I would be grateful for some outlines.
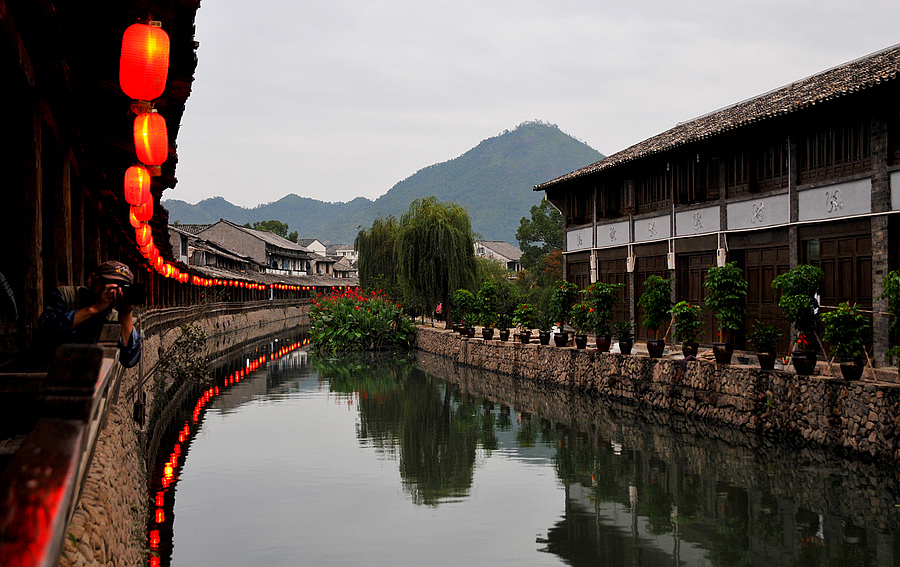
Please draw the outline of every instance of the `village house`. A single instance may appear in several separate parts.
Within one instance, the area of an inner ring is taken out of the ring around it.
[[[173,252],[180,261],[189,266],[217,268],[237,274],[244,273],[259,273],[265,271],[265,266],[250,257],[229,249],[214,241],[202,239],[194,233],[179,227],[169,225],[169,237]]]
[[[874,361],[881,362],[889,343],[885,302],[878,299],[885,273],[898,267],[900,239],[900,46],[895,46],[685,122],[593,164],[536,186],[562,213],[565,220],[565,277],[583,288],[598,280],[625,284],[619,319],[634,318],[639,336],[646,336],[636,301],[649,274],[676,278],[675,299],[700,304],[704,297],[702,282],[708,267],[734,260],[743,269],[749,284],[747,328],[756,320],[786,326],[771,286],[774,277],[802,263],[818,265],[826,274],[821,300],[826,309],[846,300],[874,313]],[[715,336],[712,317],[707,315],[706,340]],[[745,345],[743,333],[736,338],[738,349]]]
[[[358,254],[354,247],[346,244],[328,244],[326,247],[326,256],[331,257],[347,257],[354,262],[358,260]]]
[[[323,274],[323,269],[319,265],[324,259],[302,245],[293,242],[274,233],[241,226],[226,220],[221,220],[198,232],[197,237],[213,242],[244,255],[265,266],[265,272],[291,276],[296,275]]]
[[[503,264],[510,271],[517,272],[522,269],[520,261],[521,255],[521,251],[516,247],[504,241],[475,241],[475,256],[496,261]]]

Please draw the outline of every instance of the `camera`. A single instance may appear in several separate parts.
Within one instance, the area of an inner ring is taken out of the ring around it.
[[[146,302],[147,296],[146,286],[141,283],[137,283],[133,284],[123,284],[119,286],[122,291],[122,303],[125,305],[142,305]]]

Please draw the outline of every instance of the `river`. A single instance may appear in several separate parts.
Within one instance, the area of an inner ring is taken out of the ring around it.
[[[281,341],[248,352],[216,370],[216,382],[185,406],[166,437],[166,447],[153,472],[149,534],[151,565],[186,567],[233,565],[342,565],[429,566],[452,565],[765,566],[900,565],[900,475],[895,467],[846,458],[820,449],[790,446],[735,429],[646,410],[457,365],[425,353],[346,359],[321,358],[304,350],[302,342]]]

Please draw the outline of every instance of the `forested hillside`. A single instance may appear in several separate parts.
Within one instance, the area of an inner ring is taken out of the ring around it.
[[[528,122],[494,137],[487,139],[457,158],[427,167],[398,183],[375,202],[361,197],[345,203],[328,203],[291,194],[275,202],[248,209],[236,206],[219,197],[204,200],[194,206],[178,200],[166,200],[162,203],[169,211],[170,222],[191,223],[213,223],[222,218],[241,224],[272,219],[285,222],[303,238],[307,237],[335,243],[352,243],[360,227],[369,227],[375,218],[392,214],[400,216],[414,199],[433,195],[440,200],[459,203],[469,210],[474,230],[485,239],[515,243],[515,232],[522,217],[528,216],[531,205],[539,203],[543,193],[534,193],[533,186],[602,159],[600,153],[559,130],[556,126],[538,122]]]

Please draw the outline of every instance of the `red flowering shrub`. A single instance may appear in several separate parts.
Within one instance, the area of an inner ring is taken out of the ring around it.
[[[410,320],[404,315],[402,306],[391,302],[381,291],[366,293],[357,288],[333,293],[327,296],[319,295],[310,312],[310,337],[312,342],[318,349],[331,352],[409,348],[412,343],[414,327]]]

